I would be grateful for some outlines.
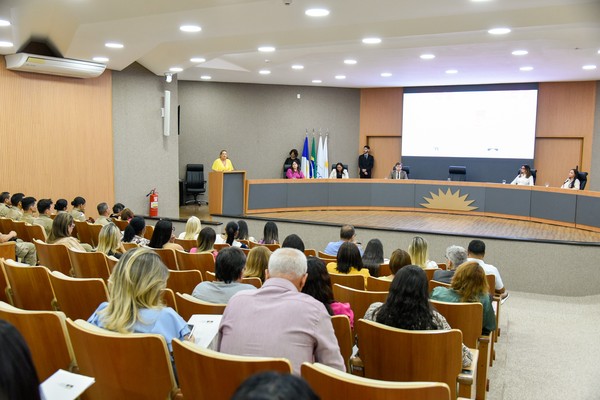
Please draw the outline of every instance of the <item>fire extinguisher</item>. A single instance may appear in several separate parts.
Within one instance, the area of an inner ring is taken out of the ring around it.
[[[158,217],[158,193],[157,193],[155,188],[154,188],[145,196],[150,198],[149,199],[149,216],[152,217]]]

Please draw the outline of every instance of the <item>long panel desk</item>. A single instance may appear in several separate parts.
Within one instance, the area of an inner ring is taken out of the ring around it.
[[[469,215],[493,216],[548,223],[596,231],[600,231],[600,192],[574,191],[564,189],[535,186],[531,187],[492,183],[406,180],[362,180],[358,179],[336,180],[325,179],[315,180],[295,180],[274,179],[270,180],[245,180],[244,214],[280,211],[307,210],[395,210],[453,213]]]

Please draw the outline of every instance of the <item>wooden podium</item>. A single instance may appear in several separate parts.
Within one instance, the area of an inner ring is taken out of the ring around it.
[[[209,214],[240,216],[244,214],[245,189],[246,171],[231,171],[229,172],[210,172],[208,175],[209,201]]]

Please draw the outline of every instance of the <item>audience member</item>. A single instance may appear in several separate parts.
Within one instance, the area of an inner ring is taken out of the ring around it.
[[[359,178],[364,179],[372,179],[372,169],[374,165],[374,157],[369,154],[370,148],[367,144],[363,149],[363,155],[358,156],[359,172]]]
[[[23,198],[21,202],[22,206],[22,211],[23,213],[20,221],[30,224],[30,225],[34,223],[34,211],[37,200],[33,197],[28,196]]]
[[[454,276],[451,282],[451,288],[441,287],[435,287],[431,295],[431,299],[444,302],[480,302],[483,306],[483,319],[482,334],[485,335],[496,329],[496,324],[495,315],[491,303],[487,281],[483,268],[476,261],[468,261],[457,268]]]
[[[234,221],[227,222],[225,229],[225,233],[222,235],[217,235],[215,243],[220,244],[224,244],[224,243],[228,244],[233,247],[239,247],[246,248],[248,247],[237,240],[239,231],[239,225]]]
[[[134,248],[124,254],[116,265],[108,281],[109,297],[109,302],[103,302],[87,321],[102,328],[121,333],[153,333],[162,335],[166,340],[169,351],[172,351],[171,343],[174,338],[182,340],[190,339],[190,330],[186,322],[176,311],[169,307],[165,307],[162,302],[162,292],[166,287],[169,271],[155,252],[146,248]]]
[[[282,248],[275,251],[271,256],[267,273],[267,279],[261,289],[240,292],[231,298],[225,311],[219,328],[217,349],[228,354],[252,356],[283,357],[290,360],[294,374],[300,374],[300,367],[303,362],[318,362],[345,372],[345,365],[333,329],[330,317],[322,303],[307,295],[300,293],[307,279],[307,263],[305,255],[296,249]],[[252,310],[251,318],[248,311]]]
[[[338,162],[334,170],[333,168],[329,176],[329,179],[348,179],[349,177],[347,169],[345,169],[343,164],[340,162]]]
[[[212,303],[223,304],[228,303],[231,297],[238,292],[246,290],[257,290],[253,285],[241,283],[242,275],[246,261],[246,257],[241,249],[234,247],[227,247],[218,252],[215,263],[215,271],[216,281],[205,281],[198,284],[193,291],[192,296],[201,300]]]
[[[200,232],[198,238],[198,247],[190,249],[190,253],[208,253],[212,254],[215,259],[218,253],[214,248],[214,244],[216,239],[216,233],[213,228],[209,227],[204,227]]]
[[[53,221],[51,232],[46,243],[53,244],[64,244],[69,248],[74,250],[91,252],[92,248],[88,243],[80,243],[79,240],[72,236],[72,232],[75,226],[74,220],[72,215],[68,213],[59,213]]]
[[[199,233],[202,229],[201,222],[199,218],[195,216],[190,216],[187,221],[185,228],[185,232],[180,233],[178,237],[179,239],[192,240],[197,240]]]
[[[112,208],[112,213],[110,216],[111,220],[113,218],[119,218],[122,211],[125,207],[122,203],[115,203]]]
[[[66,199],[58,199],[56,202],[54,207],[56,212],[58,213],[67,212],[67,209],[68,203]]]
[[[250,250],[247,257],[246,264],[243,276],[246,277],[256,277],[260,278],[264,282],[265,280],[265,272],[268,267],[268,262],[271,255],[271,251],[267,247],[263,246],[257,246]]]
[[[22,206],[22,199],[25,197],[23,193],[16,193],[11,196],[11,206],[10,206],[6,217],[11,219],[15,221],[20,221],[23,214],[21,210]]]
[[[125,251],[125,250],[121,241],[121,234],[119,229],[114,223],[110,222],[109,224],[103,226],[99,234],[98,242],[97,251],[113,257],[119,259]]]
[[[0,357],[0,399],[16,399],[41,400],[39,385],[40,384],[34,364],[32,360],[30,351],[25,340],[19,331],[11,324],[8,321],[0,320],[0,347],[2,350],[2,357]]]
[[[463,247],[452,245],[454,246],[449,246],[446,250],[446,260],[447,258],[446,270],[441,269],[434,271],[433,280],[445,283],[450,284],[451,281],[457,267],[467,261],[467,251]]]
[[[86,200],[82,197],[78,196],[74,198],[74,200],[70,203],[72,204],[73,208],[70,213],[74,220],[84,222],[82,221],[86,221],[85,210],[86,204]]]
[[[38,217],[33,220],[33,224],[41,225],[44,229],[47,238],[50,234],[51,230],[53,221],[51,216],[53,209],[53,203],[51,199],[40,199],[37,204],[38,213]]]
[[[580,190],[580,182],[578,178],[578,174],[579,172],[577,168],[570,170],[567,178],[561,187],[561,188],[575,190]]]
[[[384,254],[383,245],[380,240],[375,238],[370,240],[367,244],[365,248],[364,252],[362,256],[363,266],[368,269],[371,276],[376,277],[380,276],[379,272],[380,266],[384,261]]]
[[[392,252],[390,259],[389,264],[391,275],[386,276],[381,278],[387,280],[392,281],[399,270],[404,267],[412,263],[410,255],[406,251],[399,249],[397,249]]]
[[[100,225],[105,226],[111,223],[110,216],[110,212],[108,204],[106,202],[102,202],[97,205],[97,209],[99,216],[95,221],[94,223]]]
[[[0,194],[0,217],[4,218],[7,217],[10,207],[10,200],[11,196],[9,192],[3,192],[1,193]]]
[[[248,225],[245,220],[239,220],[237,221],[238,225],[238,240],[256,241],[254,237],[250,236],[249,231]]]
[[[265,223],[263,231],[263,238],[258,242],[261,244],[279,244],[278,232],[278,228],[275,222],[269,221]]]
[[[280,373],[273,371],[265,371],[253,375],[246,379],[238,388],[231,398],[231,400],[319,400],[319,397],[305,380],[295,375],[284,373]]]
[[[438,267],[436,262],[429,260],[428,244],[426,240],[419,236],[415,236],[412,241],[407,250],[411,258],[413,264],[419,266],[423,269],[430,268],[436,268]]]
[[[365,281],[365,288],[367,284],[367,279],[370,275],[368,269],[364,268],[361,256],[358,248],[354,243],[346,242],[341,245],[337,254],[337,261],[328,263],[327,266],[328,273],[354,275],[362,275]]]
[[[346,242],[351,242],[357,245],[359,248],[362,257],[363,250],[360,247],[360,243],[356,243],[356,235],[354,227],[350,225],[343,225],[340,230],[340,240],[335,242],[329,242],[325,249],[324,248],[324,253],[331,255],[337,255],[339,249],[342,244]]]
[[[304,253],[305,249],[305,247],[304,243],[300,237],[298,235],[294,234],[289,234],[284,240],[282,244],[283,249],[284,248],[293,248],[298,250]]]
[[[505,288],[501,277],[499,271],[495,266],[488,264],[484,262],[486,247],[484,242],[480,240],[472,240],[468,246],[468,257],[467,261],[475,261],[482,267],[486,274],[493,274],[495,277],[495,287],[493,292],[500,295],[504,298],[508,297],[508,293]]]
[[[219,157],[219,158],[214,161],[212,165],[212,169],[213,171],[222,172],[232,171],[235,169],[234,168],[231,161],[228,157],[228,154],[226,150],[221,150]]]
[[[401,162],[397,162],[392,169],[388,177],[388,179],[408,179],[407,173],[406,172],[402,170],[402,164]]]
[[[22,241],[17,239],[17,235],[15,231],[11,231],[6,234],[0,233],[0,243],[4,243],[10,241],[15,241],[15,249],[17,258],[21,260],[24,263],[34,266],[37,264],[37,255],[35,245],[32,243]]]
[[[293,161],[290,168],[286,171],[286,175],[287,179],[305,179],[305,177],[301,169],[300,168],[300,163],[296,161]]]
[[[353,327],[354,319],[354,314],[349,303],[341,303],[334,300],[330,276],[326,268],[324,261],[316,257],[309,256],[307,259],[307,272],[308,276],[302,292],[311,296],[322,303],[325,307],[329,315],[345,315],[349,318],[351,327]]]
[[[171,221],[163,219],[160,219],[155,226],[153,234],[148,245],[149,247],[157,249],[169,249],[185,251],[181,245],[174,243],[175,236],[173,235],[174,227]]]
[[[146,228],[145,220],[141,217],[137,216],[132,218],[127,226],[123,232],[123,242],[128,243],[134,243],[140,246],[148,246],[150,241],[144,237],[144,235]]]
[[[364,319],[374,321],[391,327],[408,330],[447,330],[451,329],[445,318],[430,305],[428,294],[428,283],[426,273],[418,265],[408,265],[398,271],[391,284],[389,294],[385,303],[378,302],[371,304],[365,314]],[[462,345],[462,364],[464,368],[470,366],[472,361],[472,355],[468,348]]]
[[[120,219],[124,221],[129,221],[135,216],[132,210],[128,208],[126,208],[122,210],[120,215]]]
[[[530,166],[526,164],[521,166],[520,171],[516,178],[510,183],[513,185],[517,185],[534,186],[534,182]]]

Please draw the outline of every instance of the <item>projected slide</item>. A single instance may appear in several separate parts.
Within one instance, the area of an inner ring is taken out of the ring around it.
[[[476,91],[417,93],[405,93],[403,103],[402,156],[433,157],[500,158],[507,159],[533,159],[534,152],[537,99],[537,90],[501,90],[499,91]]]

